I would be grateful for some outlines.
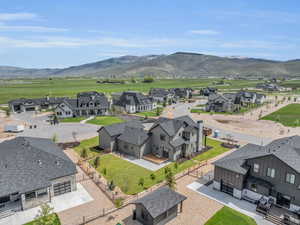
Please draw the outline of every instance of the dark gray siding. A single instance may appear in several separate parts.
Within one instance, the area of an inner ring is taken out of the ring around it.
[[[144,207],[142,204],[136,204],[136,219],[144,225],[153,225],[154,223],[153,219],[146,209]],[[143,219],[142,214],[144,214],[144,218]]]
[[[291,196],[292,198],[291,204],[292,203],[293,204],[300,205],[300,189],[298,188],[300,184],[300,177],[299,173],[298,173],[286,164],[276,157],[272,155],[268,156],[266,156],[258,158],[252,159],[247,160],[247,164],[251,167],[249,172],[251,176],[259,178],[264,180],[267,181],[273,185],[275,190],[285,195]],[[288,173],[295,174],[296,178],[295,179],[295,184],[290,184],[286,182],[286,174]],[[275,177],[271,178],[267,176],[267,168],[274,168],[275,170]],[[255,163],[259,164],[260,168],[258,173],[253,172],[253,167],[254,163]]]
[[[236,173],[226,169],[221,168],[217,166],[215,166],[214,175],[214,180],[220,183],[221,183],[221,181],[225,184],[237,189],[241,190],[243,189],[244,181],[244,176],[241,174]]]

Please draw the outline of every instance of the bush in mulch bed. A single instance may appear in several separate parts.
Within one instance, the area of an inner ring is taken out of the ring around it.
[[[233,149],[234,148],[238,148],[239,146],[240,145],[230,143],[226,143],[224,142],[220,144],[222,145],[221,146],[225,148]]]
[[[65,150],[65,149],[69,148],[73,148],[79,146],[80,144],[80,142],[70,142],[66,143],[58,143],[58,146]]]

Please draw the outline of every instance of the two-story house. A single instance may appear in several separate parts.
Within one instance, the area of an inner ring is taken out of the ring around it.
[[[123,111],[129,113],[135,113],[139,112],[150,111],[156,108],[158,104],[154,101],[152,97],[148,96],[145,95],[139,92],[133,91],[126,91],[121,94],[118,98],[113,101],[113,107],[118,111]]]
[[[252,144],[248,144],[236,151],[215,162],[214,179],[214,188],[232,195],[239,199],[244,198],[249,198],[257,200],[264,196],[267,198],[272,198],[276,204],[292,211],[298,211],[300,207],[300,136],[293,136],[278,139],[265,146],[261,146]]]
[[[189,116],[174,118],[175,119],[160,118],[154,123],[147,127],[140,122],[136,121],[127,122],[103,127],[99,129],[99,147],[103,149],[108,149],[119,152],[139,158],[142,158],[146,155],[150,154],[160,158],[164,158],[175,161],[181,158],[188,157],[194,153],[202,150],[202,143],[203,121],[194,122]]]
[[[169,90],[168,89],[160,88],[151,88],[149,92],[149,96],[151,96],[154,100],[155,101],[159,103],[167,102],[171,101],[172,103],[175,102],[176,102],[175,94]]]
[[[107,115],[109,112],[110,104],[107,98],[103,93],[96,92],[92,91],[94,92],[82,92],[77,94],[77,98],[75,99],[65,98],[55,109],[55,114],[60,118],[76,117],[83,116],[88,116]]]

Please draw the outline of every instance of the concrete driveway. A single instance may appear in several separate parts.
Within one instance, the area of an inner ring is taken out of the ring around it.
[[[81,184],[77,184],[77,190],[73,192],[68,193],[58,196],[52,198],[51,203],[49,203],[50,206],[54,208],[54,212],[60,212],[80,205],[93,201],[93,199]],[[0,220],[0,225],[22,225],[33,220],[34,220],[40,209],[40,207],[37,207],[23,211],[18,212],[13,215],[4,218]]]
[[[48,115],[37,115],[32,112],[26,112],[28,113],[14,114],[11,117],[15,120],[26,124],[24,132],[16,134],[16,136],[25,136],[34,137],[47,138],[51,138],[55,135],[57,136],[58,142],[70,142],[74,141],[74,135],[77,140],[82,140],[97,136],[97,130],[101,127],[96,125],[91,124],[71,123],[61,123],[57,125],[51,125],[48,121]],[[29,129],[30,125],[35,125],[38,127],[36,128]]]
[[[246,201],[237,199],[229,195],[219,191],[214,190],[212,186],[213,185],[207,186],[198,182],[194,182],[186,186],[190,189],[196,192],[200,195],[204,196],[215,201],[240,212],[251,217],[256,221],[258,225],[272,225],[274,224],[270,222],[265,220],[262,216],[256,213],[256,206]]]

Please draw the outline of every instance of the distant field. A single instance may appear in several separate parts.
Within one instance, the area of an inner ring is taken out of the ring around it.
[[[296,127],[300,126],[300,104],[291,104],[289,105],[284,107],[262,118],[262,120],[269,120],[278,122],[284,125],[285,126],[292,127]]]
[[[208,86],[214,86],[213,82],[221,79],[174,79],[156,80],[152,83],[137,83],[115,84],[96,84],[97,79],[77,78],[56,78],[51,80],[47,79],[18,80],[18,83],[13,80],[7,81],[4,83],[0,83],[0,104],[6,103],[10,100],[18,98],[31,98],[42,97],[47,95],[61,97],[65,96],[74,97],[78,92],[87,91],[97,91],[106,93],[119,92],[129,90],[134,90],[144,92],[148,92],[150,88],[156,87],[167,88],[184,87],[199,88]],[[230,85],[216,86],[220,89],[254,87],[259,81],[229,80]]]

